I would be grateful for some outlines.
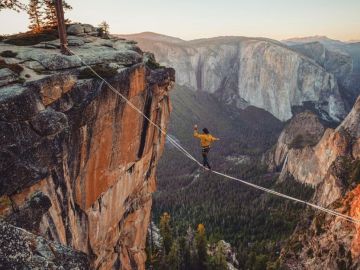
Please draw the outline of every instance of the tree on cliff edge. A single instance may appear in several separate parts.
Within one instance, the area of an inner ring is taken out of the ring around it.
[[[41,9],[41,4],[39,0],[30,0],[30,2],[28,8],[28,13],[30,18],[30,22],[29,29],[30,29],[34,32],[40,32],[42,29],[44,24],[43,19],[44,12]]]
[[[99,36],[103,38],[109,38],[109,28],[110,28],[109,24],[105,21],[104,21],[99,24]]]
[[[25,10],[25,5],[23,4],[18,0],[1,0],[0,3],[0,11],[4,9],[11,9],[16,11]]]
[[[56,10],[54,0],[42,0],[45,7],[45,18],[44,16],[45,24],[46,26],[51,28],[57,26],[57,21]],[[73,8],[65,1],[63,1],[63,9],[66,10],[70,10]],[[67,20],[64,22],[68,23],[69,21]]]

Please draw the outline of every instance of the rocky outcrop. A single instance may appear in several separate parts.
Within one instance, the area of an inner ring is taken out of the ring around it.
[[[16,54],[15,58],[4,60],[15,62],[24,68],[20,75],[25,84],[11,83],[0,88],[0,214],[6,221],[87,254],[93,269],[144,269],[146,232],[149,223],[152,200],[151,193],[156,189],[156,166],[162,152],[165,140],[164,136],[103,82],[96,77],[83,63],[90,65],[97,73],[106,78],[111,85],[161,128],[166,129],[171,108],[168,93],[174,82],[174,69],[149,67],[144,62],[144,54],[134,43],[115,38],[105,40],[87,35],[85,30],[81,35],[72,38],[84,41],[69,47],[77,55],[65,56],[50,47],[45,49],[40,46],[11,46],[0,42],[0,50],[11,50]],[[38,209],[33,216],[29,216],[29,210],[38,205]],[[57,40],[50,43],[58,44]]]
[[[280,177],[284,179],[287,174],[292,175],[296,180],[313,186],[318,188],[316,193],[317,203],[324,205],[328,205],[342,196],[346,186],[341,179],[341,170],[345,162],[358,159],[357,153],[359,138],[358,126],[359,126],[360,99],[359,98],[352,110],[339,127],[335,129],[327,129],[318,144],[313,147],[309,146],[297,149],[291,149],[287,154],[287,160],[282,169]]]
[[[15,227],[4,222],[0,222],[0,269],[6,269],[10,270],[15,269],[72,269],[85,270],[89,269],[89,261],[87,255],[81,252],[75,251],[70,248],[48,240],[42,237],[37,236],[17,227]]]
[[[41,192],[35,192],[25,203],[18,208],[13,209],[4,215],[5,216],[4,220],[10,224],[15,226],[20,227],[35,234],[39,234],[39,229],[42,218],[48,211],[51,206],[51,202],[49,198]],[[10,200],[9,196],[7,199]]]
[[[338,128],[326,130],[320,142],[314,147],[307,147],[289,152],[287,161],[282,173],[287,172],[294,176],[298,180],[316,186],[316,191],[312,201],[317,204],[322,205],[354,218],[360,220],[359,202],[360,186],[360,134],[359,130],[360,122],[360,96],[352,110]],[[309,210],[304,221],[299,225],[281,255],[284,265],[291,269],[358,269],[360,265],[360,236],[358,224],[354,223],[322,213],[313,213]]]
[[[302,148],[308,146],[313,146],[317,144],[321,138],[325,130],[323,123],[319,120],[318,116],[313,113],[309,111],[305,111],[296,115],[288,124],[283,130],[279,136],[277,144],[270,150],[266,153],[263,158],[263,162],[267,165],[270,171],[274,171],[281,170],[284,163],[290,150]]]
[[[337,121],[341,120],[345,115],[343,100],[340,95],[336,78],[316,62],[278,42],[272,40],[257,38],[233,37],[223,37],[197,40],[186,42],[172,42],[150,39],[148,35],[143,37],[139,35],[135,36],[141,48],[154,52],[158,60],[165,65],[172,65],[177,71],[177,83],[190,87],[195,90],[215,93],[224,103],[241,108],[250,105],[265,109],[284,122],[292,117],[292,106],[303,106],[307,103],[311,103],[317,110],[322,112],[324,118]]]

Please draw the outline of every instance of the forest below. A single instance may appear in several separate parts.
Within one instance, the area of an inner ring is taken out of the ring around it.
[[[265,269],[272,266],[276,262],[281,248],[290,234],[292,233],[302,214],[304,206],[269,195],[237,182],[222,178],[200,168],[168,144],[158,169],[158,192],[154,193],[153,221],[159,225],[161,216],[166,212],[172,217],[172,237],[176,239],[185,235],[189,227],[196,228],[200,223],[206,227],[208,244],[215,244],[222,239],[230,243],[237,253],[240,269]],[[282,182],[277,181],[277,174],[267,173],[266,169],[261,163],[261,155],[274,145],[283,126],[282,123],[265,111],[253,107],[249,107],[241,112],[233,111],[223,107],[213,96],[202,92],[194,92],[178,85],[172,93],[173,111],[170,124],[169,133],[195,156],[200,160],[201,154],[199,143],[193,136],[192,126],[198,123],[200,128],[206,126],[213,134],[222,140],[214,144],[210,154],[210,161],[215,170],[246,180],[264,187],[273,189],[295,197],[307,200],[313,195],[313,189],[297,182],[290,178]]]

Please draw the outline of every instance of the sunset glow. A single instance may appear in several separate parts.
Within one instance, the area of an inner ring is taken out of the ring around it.
[[[360,40],[360,1],[356,0],[333,1],[325,0],[242,0],[224,0],[220,1],[208,0],[184,0],[180,1],[170,0],[89,0],[67,0],[73,7],[72,11],[67,12],[66,16],[74,22],[78,21],[97,25],[105,19],[110,25],[112,33],[131,33],[149,31],[175,36],[188,40],[198,38],[228,35],[259,36],[277,39],[318,35],[325,35],[334,39],[347,40]],[[0,34],[6,34],[27,31],[28,17],[24,12],[18,13],[11,11],[0,11]]]

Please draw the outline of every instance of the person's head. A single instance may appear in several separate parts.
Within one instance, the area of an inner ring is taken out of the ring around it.
[[[207,128],[203,128],[203,131],[205,134],[209,134],[209,130]]]

